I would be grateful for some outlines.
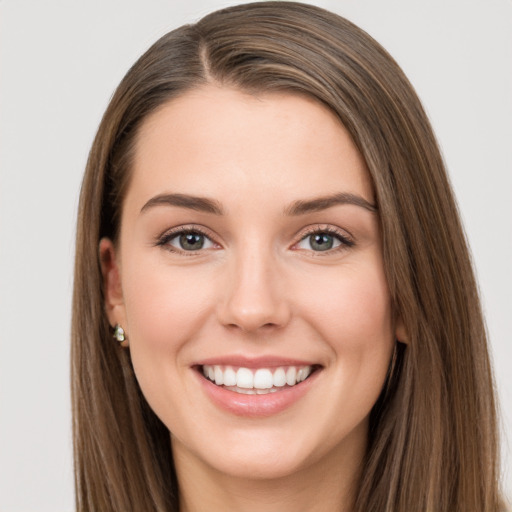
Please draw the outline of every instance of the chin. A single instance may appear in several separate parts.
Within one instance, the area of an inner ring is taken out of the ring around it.
[[[270,480],[283,479],[299,472],[310,464],[311,457],[304,455],[289,453],[285,445],[278,451],[274,450],[271,454],[266,451],[258,453],[234,453],[230,454],[221,460],[217,460],[215,469],[231,477],[235,478],[251,480]]]

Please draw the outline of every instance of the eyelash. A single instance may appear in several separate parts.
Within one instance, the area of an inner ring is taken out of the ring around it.
[[[181,226],[170,230],[158,237],[156,244],[171,252],[187,256],[195,256],[203,250],[189,251],[178,249],[170,245],[170,242],[174,239],[180,236],[190,234],[198,234],[203,236],[207,239],[211,241],[212,244],[217,245],[212,239],[210,233],[200,226],[193,225],[189,226]]]
[[[320,226],[312,226],[306,229],[300,236],[300,240],[293,245],[296,246],[300,243],[313,235],[320,234],[326,234],[336,239],[340,242],[340,245],[334,248],[323,251],[317,251],[309,250],[316,256],[325,256],[349,249],[355,245],[354,240],[345,233],[338,229],[331,226]]]
[[[201,249],[194,251],[189,251],[172,247],[169,242],[180,236],[190,234],[197,234],[203,236],[213,244],[218,246],[209,232],[200,226],[193,225],[189,226],[181,226],[170,230],[161,235],[157,239],[156,244],[171,252],[187,256],[196,256],[206,249]],[[340,245],[334,248],[323,251],[308,250],[316,256],[321,256],[328,255],[349,249],[355,245],[353,239],[340,230],[329,226],[312,226],[302,232],[298,241],[294,243],[292,247],[296,246],[309,237],[316,234],[325,234],[331,236],[339,241]],[[294,249],[297,250],[306,250],[308,249]]]

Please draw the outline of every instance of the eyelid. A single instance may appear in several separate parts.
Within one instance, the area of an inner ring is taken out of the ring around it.
[[[292,245],[291,249],[312,252],[317,256],[332,254],[336,252],[346,250],[355,245],[355,241],[353,235],[346,230],[332,225],[324,224],[308,225],[300,231]],[[198,233],[208,238],[216,249],[223,247],[216,241],[216,236],[207,228],[201,225],[193,224],[189,225],[181,225],[168,229],[156,237],[155,245],[163,247],[170,251],[189,256],[198,255],[212,249],[200,249],[196,251],[186,251],[167,244],[170,240],[182,234],[191,233]],[[296,248],[296,246],[307,237],[319,233],[325,233],[335,237],[342,243],[337,247],[323,252]]]
[[[299,233],[296,240],[290,249],[301,250],[315,253],[315,256],[319,256],[331,254],[340,251],[346,250],[354,246],[356,242],[352,234],[345,230],[335,226],[326,224],[318,224],[305,227]],[[324,251],[317,251],[295,248],[298,244],[308,237],[314,234],[318,234],[320,233],[325,233],[335,237],[341,242],[339,247]]]
[[[160,246],[172,252],[192,256],[200,254],[210,249],[211,248],[204,249],[200,249],[196,251],[185,251],[170,245],[168,242],[179,235],[190,233],[197,233],[209,239],[214,246],[215,249],[221,247],[219,243],[215,240],[215,236],[210,230],[203,226],[195,224],[191,224],[189,225],[181,225],[168,229],[156,237],[155,244],[156,246]]]

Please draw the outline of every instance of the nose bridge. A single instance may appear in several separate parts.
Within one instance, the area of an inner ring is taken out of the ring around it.
[[[248,243],[244,244],[231,255],[227,271],[225,293],[219,309],[220,321],[225,325],[237,326],[244,331],[254,331],[261,327],[282,327],[289,319],[289,309],[284,288],[277,264],[277,258],[268,241],[260,241],[253,239]]]

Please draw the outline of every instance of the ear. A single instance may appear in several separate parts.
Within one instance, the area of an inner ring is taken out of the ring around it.
[[[126,319],[124,301],[121,283],[121,272],[115,247],[112,241],[108,238],[102,238],[99,245],[99,254],[103,278],[103,284],[105,305],[105,309],[109,322],[113,328],[118,323],[126,329]],[[126,340],[123,345],[127,343]]]
[[[402,319],[401,315],[397,315],[395,322],[395,339],[400,342],[405,344],[409,344],[409,337],[405,327],[405,325]]]

